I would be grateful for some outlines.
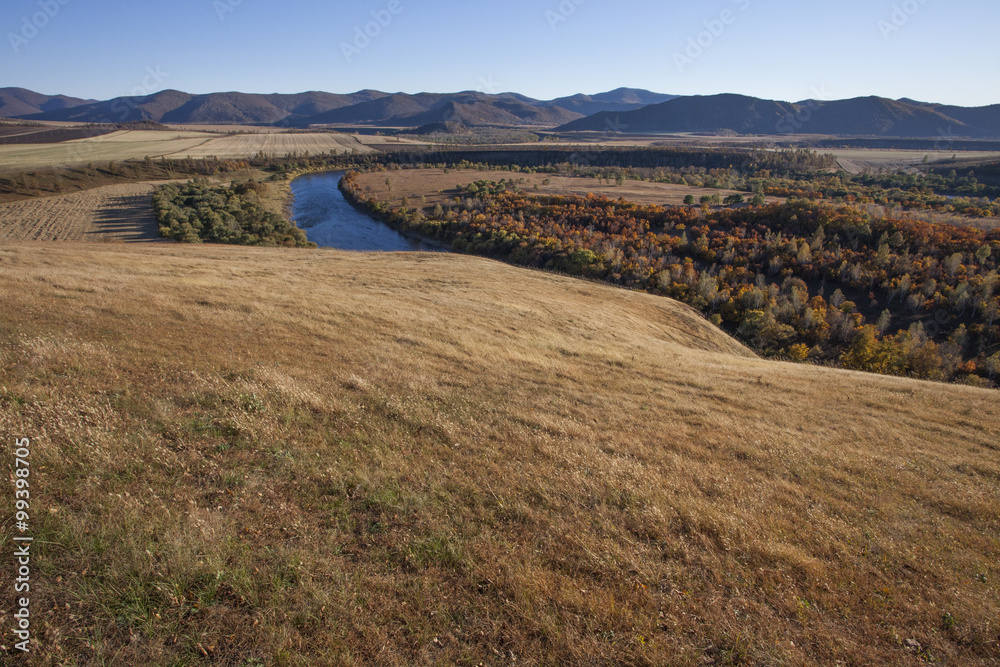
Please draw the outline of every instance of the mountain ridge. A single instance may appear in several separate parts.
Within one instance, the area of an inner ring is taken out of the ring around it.
[[[0,88],[0,117],[42,121],[65,121],[83,123],[113,123],[143,121],[231,125],[275,125],[300,128],[328,125],[411,127],[440,126],[462,131],[477,127],[553,127],[559,132],[644,133],[734,133],[746,135],[808,134],[889,138],[1000,138],[1000,104],[980,107],[963,107],[904,98],[897,100],[874,96],[837,100],[805,100],[793,103],[728,93],[703,96],[677,96],[626,87],[591,95],[579,94],[542,101],[513,92],[390,93],[368,89],[346,94],[311,91],[296,94],[224,92],[197,95],[170,89],[143,96],[120,97],[99,101],[57,95],[49,96],[21,88]]]
[[[962,136],[975,138],[1000,137],[1000,105],[974,108],[960,107],[870,96],[831,101],[806,100],[797,104],[732,94],[680,97],[633,111],[619,113],[603,112],[559,126],[556,131],[576,131],[605,132],[612,128],[619,133],[723,132],[728,130],[742,134],[807,134],[919,138],[934,137],[949,138]]]
[[[494,94],[475,91],[452,93],[392,93],[370,90],[341,94],[313,91],[295,94],[223,92],[197,95],[169,89],[143,96],[119,97],[107,100],[56,99],[21,89],[0,89],[0,116],[33,120],[97,123],[153,120],[159,122],[217,124],[279,124],[294,127],[329,124],[375,124],[405,126],[458,121],[467,126],[498,125],[516,126],[535,125],[553,126],[566,123],[599,111],[627,111],[675,97],[640,89],[624,88],[593,95],[579,95],[551,100],[539,100],[513,92]]]

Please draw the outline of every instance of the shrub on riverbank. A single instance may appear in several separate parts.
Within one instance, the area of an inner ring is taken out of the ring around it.
[[[184,184],[170,184],[158,187],[153,196],[153,208],[159,224],[161,236],[190,243],[211,242],[244,245],[303,247],[317,247],[306,239],[306,233],[281,216],[264,208],[260,200],[260,184],[252,182],[239,183],[235,182],[228,186],[212,186],[206,181],[198,179]]]

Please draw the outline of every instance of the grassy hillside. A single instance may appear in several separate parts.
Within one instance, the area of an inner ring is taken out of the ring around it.
[[[389,255],[209,246],[17,243],[0,246],[0,434],[32,438],[33,626],[38,632],[33,664],[409,665],[916,664],[997,664],[1000,566],[1000,403],[997,392],[759,360],[677,302],[462,256]],[[5,510],[0,548],[10,554],[13,527]],[[3,483],[0,503],[13,507],[11,484]]]

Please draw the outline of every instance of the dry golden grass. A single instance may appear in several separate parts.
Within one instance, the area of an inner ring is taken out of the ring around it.
[[[272,156],[283,157],[293,153],[302,154],[308,153],[312,155],[349,152],[366,153],[373,150],[350,135],[327,133],[253,133],[215,138],[194,148],[180,150],[170,157],[177,158],[191,157],[196,158],[216,157],[221,158],[251,158],[262,152]]]
[[[63,142],[64,145],[73,144],[102,144],[106,143],[115,144],[139,144],[167,142],[189,139],[196,139],[202,142],[214,138],[216,134],[191,130],[181,131],[141,130],[120,130],[110,133],[86,138]]]
[[[892,171],[908,169],[921,166],[926,158],[929,163],[946,162],[951,161],[953,157],[971,161],[994,161],[1000,158],[1000,153],[987,151],[917,150],[842,149],[822,149],[817,152],[834,154],[838,161],[838,166],[849,173],[856,174],[869,170],[875,172],[882,170]]]
[[[207,132],[183,129],[175,131],[119,131],[95,137],[52,144],[28,144],[0,146],[0,170],[16,170],[140,159],[146,157],[159,158],[163,156],[176,159],[214,157],[222,159],[239,159],[252,157],[262,151],[275,157],[308,152],[314,155],[332,152],[342,153],[353,150],[359,153],[372,152],[369,148],[350,135],[326,133],[260,133],[219,136],[218,132]]]
[[[526,194],[585,195],[591,193],[615,199],[621,198],[645,205],[682,205],[686,195],[693,195],[697,200],[704,195],[725,197],[738,192],[733,190],[705,188],[639,181],[626,181],[621,187],[612,181],[600,179],[558,176],[550,174],[533,174],[504,171],[450,170],[446,173],[441,169],[416,169],[388,172],[368,172],[358,176],[362,187],[368,188],[383,201],[391,201],[398,206],[403,197],[408,197],[410,206],[421,205],[420,197],[425,196],[429,206],[452,199],[456,196],[469,196],[455,188],[458,184],[464,187],[479,180],[524,179],[526,183],[519,186]],[[385,183],[386,177],[392,180],[391,198]],[[768,203],[784,201],[784,198],[767,197]]]
[[[37,665],[415,665],[698,665],[711,664],[990,665],[1000,662],[1000,403],[996,392],[760,360],[674,301],[461,256],[145,245],[8,243],[0,246],[0,434],[33,437],[32,518],[37,549],[32,590]],[[9,553],[12,525],[4,522],[0,548]],[[3,483],[0,503],[11,508],[11,484]]]
[[[0,146],[0,170],[23,170],[48,167],[58,167],[134,159],[142,159],[147,156],[155,158],[170,154],[191,150],[215,136],[207,133],[179,132],[134,132],[122,131],[94,138],[51,144],[28,144]]]

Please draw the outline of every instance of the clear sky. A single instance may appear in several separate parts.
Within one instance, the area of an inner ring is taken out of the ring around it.
[[[515,91],[543,100],[579,92],[594,93],[627,86],[675,94],[739,93],[791,102],[809,98],[835,99],[871,95],[968,105],[1000,104],[1000,2],[996,0],[665,0],[67,0],[1,0],[0,5],[0,86],[20,86],[44,93],[103,99],[170,88],[196,93],[226,91],[291,93],[309,90],[348,92],[366,88],[395,92]]]

